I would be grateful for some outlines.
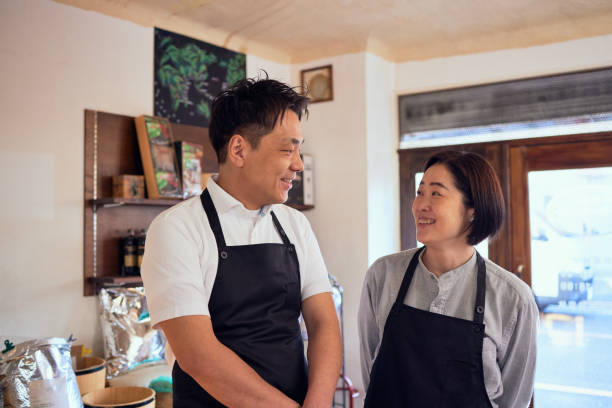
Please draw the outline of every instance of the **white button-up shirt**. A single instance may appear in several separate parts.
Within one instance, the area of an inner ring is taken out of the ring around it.
[[[210,315],[208,304],[218,268],[218,254],[217,243],[198,195],[172,207],[158,215],[151,224],[147,233],[145,252],[141,269],[150,314],[153,325],[172,318],[190,315]],[[326,268],[315,236],[307,219],[301,212],[281,204],[266,206],[258,210],[250,210],[224,190],[211,178],[206,185],[218,214],[227,246],[260,244],[265,243],[283,243],[273,223],[270,211],[274,212],[292,244],[294,244],[300,268],[301,296],[303,300],[313,295],[331,290]]]

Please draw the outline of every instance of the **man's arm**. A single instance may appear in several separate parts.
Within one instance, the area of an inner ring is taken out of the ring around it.
[[[308,334],[308,348],[307,353],[309,366],[308,371],[308,379],[309,383],[306,397],[303,408],[330,407],[339,377],[341,367],[342,349],[338,318],[330,292],[326,292],[310,296],[302,302],[302,311]]]
[[[231,350],[218,341],[213,331],[210,317],[201,315],[179,317],[161,322],[159,326],[166,336],[181,368],[193,378],[202,387],[217,400],[227,407],[262,408],[277,407],[298,408],[299,404],[286,397],[283,393],[266,382],[247,364]]]

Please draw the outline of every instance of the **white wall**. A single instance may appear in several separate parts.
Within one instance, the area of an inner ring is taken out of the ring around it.
[[[246,62],[247,68],[246,76],[249,78],[265,77],[264,70],[268,74],[271,79],[275,79],[282,82],[290,83],[290,75],[291,73],[290,66],[286,64],[281,64],[263,59],[254,55],[247,54]]]
[[[4,129],[0,137],[0,151],[3,157],[13,157],[12,161],[0,160],[0,172],[3,188],[0,204],[0,234],[2,241],[0,248],[0,337],[20,337],[67,336],[72,333],[81,341],[101,351],[100,332],[96,307],[97,297],[83,297],[83,155],[84,109],[88,108],[133,115],[151,112],[153,92],[152,88],[153,30],[94,13],[43,0],[28,0],[16,2],[0,2],[0,49],[0,114]]]
[[[366,80],[364,85],[366,90],[367,168],[368,237],[368,264],[372,264],[377,258],[398,251],[400,247],[399,187],[398,157],[397,152],[398,142],[397,119],[397,98],[395,94],[395,64],[371,54],[366,54]]]
[[[0,340],[28,337],[67,336],[72,333],[83,343],[94,348],[96,353],[102,352],[96,297],[83,297],[83,229],[84,109],[94,109],[133,116],[153,113],[153,29],[46,0],[0,1],[0,118],[3,128],[0,138],[0,184],[3,188],[0,205]],[[262,67],[274,78],[289,81],[290,67],[247,55],[249,75]]]
[[[329,272],[337,277],[344,289],[344,305],[345,355],[346,371],[351,379],[360,384],[359,365],[359,350],[356,323],[356,316],[363,277],[368,266],[367,182],[366,107],[366,95],[364,86],[366,75],[366,57],[364,53],[344,55],[292,66],[292,83],[300,86],[300,70],[329,64],[333,64],[334,100],[311,104],[309,118],[303,124],[305,142],[303,151],[314,156],[315,209],[305,212],[318,239]]]
[[[612,35],[602,36],[533,47],[476,54],[403,63],[396,65],[396,90],[399,95],[503,81],[516,79],[533,77],[612,66]]]

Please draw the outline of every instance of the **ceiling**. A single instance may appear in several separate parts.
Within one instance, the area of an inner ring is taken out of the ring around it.
[[[394,62],[401,62],[540,45],[608,34],[612,34],[612,0],[258,0],[54,0],[62,3],[131,21],[144,26],[155,26],[228,48],[282,63],[297,63],[342,54],[367,51]]]

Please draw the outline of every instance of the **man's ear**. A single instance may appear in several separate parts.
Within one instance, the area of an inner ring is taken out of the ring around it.
[[[248,147],[248,143],[245,138],[238,134],[234,134],[230,139],[228,143],[227,150],[227,160],[235,166],[240,168],[244,166],[244,161],[247,151]]]

